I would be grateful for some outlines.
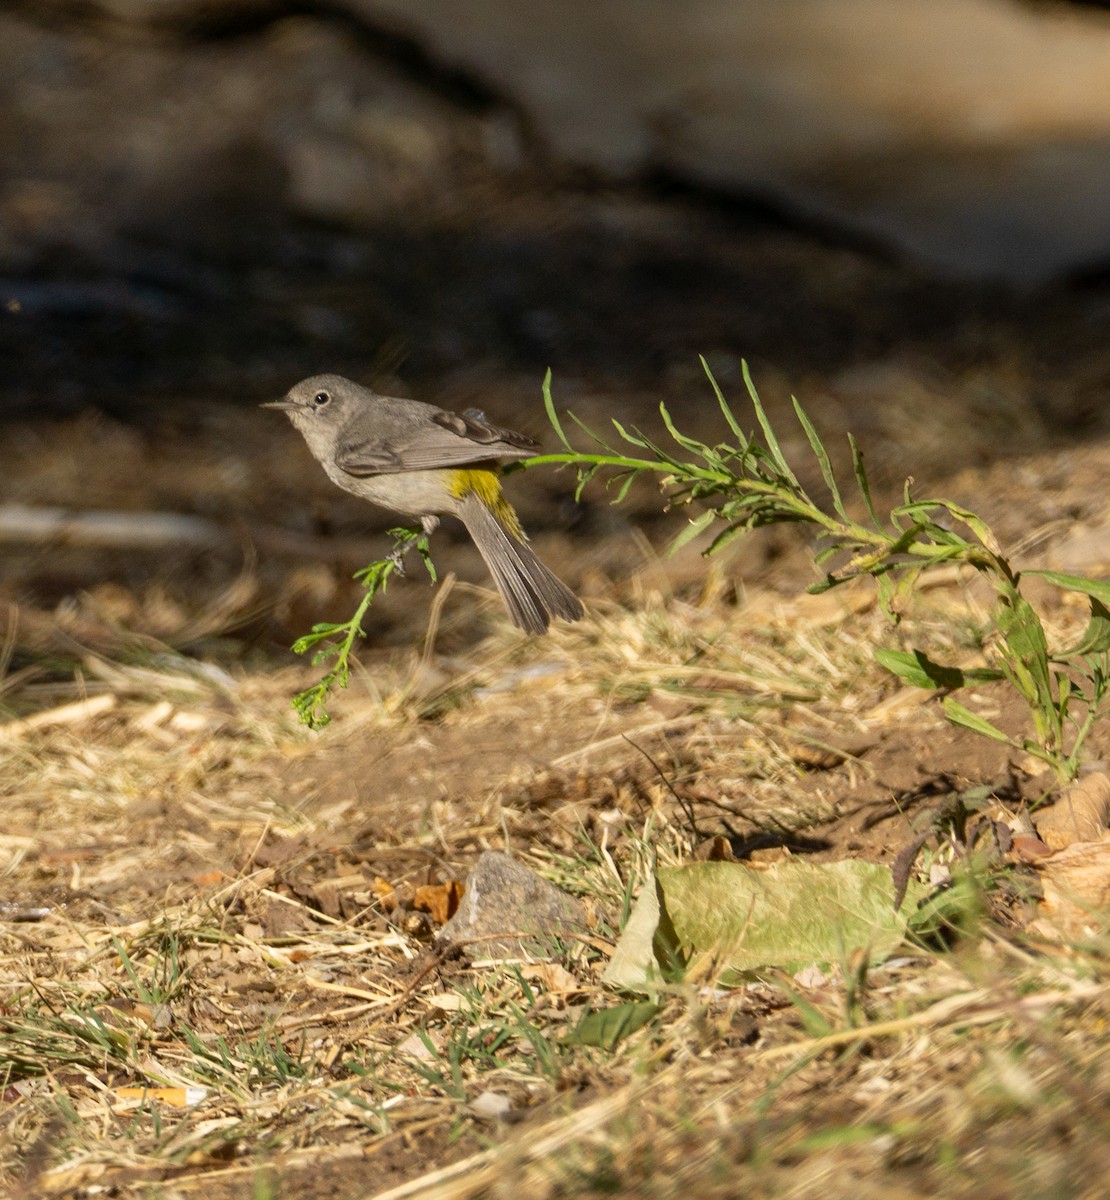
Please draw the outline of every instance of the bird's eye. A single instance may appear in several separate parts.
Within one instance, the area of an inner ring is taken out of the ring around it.
[[[321,407],[327,404],[331,398],[330,393],[326,391],[319,391],[314,397],[313,402],[316,407]]]

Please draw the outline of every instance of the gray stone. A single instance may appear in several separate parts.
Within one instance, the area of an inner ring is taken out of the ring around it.
[[[459,908],[436,937],[440,943],[459,943],[468,959],[515,957],[550,957],[553,938],[568,934],[583,934],[588,928],[587,912],[582,904],[505,853],[486,851],[479,859],[465,881],[465,893]]]

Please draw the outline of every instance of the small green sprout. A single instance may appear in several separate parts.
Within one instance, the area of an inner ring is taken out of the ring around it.
[[[319,623],[292,645],[293,652],[300,654],[313,653],[312,662],[315,666],[334,658],[332,666],[319,682],[294,696],[292,705],[302,723],[316,730],[325,727],[331,720],[326,704],[334,688],[348,687],[350,672],[350,657],[358,638],[366,636],[361,623],[375,597],[386,589],[390,577],[397,572],[404,574],[403,557],[411,549],[416,549],[432,581],[437,580],[437,572],[430,556],[429,535],[420,529],[396,528],[388,531],[395,547],[389,555],[371,563],[352,576],[366,591],[354,614],[348,621],[340,623]]]

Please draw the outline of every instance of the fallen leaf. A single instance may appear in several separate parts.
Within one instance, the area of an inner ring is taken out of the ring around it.
[[[457,910],[465,890],[462,881],[454,879],[441,884],[420,886],[415,889],[412,904],[414,910],[428,913],[438,925],[445,925]]]
[[[1110,777],[1100,772],[1090,775],[1078,781],[1059,797],[1052,806],[1034,814],[1034,823],[1041,840],[1054,850],[1061,850],[1076,843],[1096,842],[1101,839],[1110,824]]]
[[[1041,861],[1038,868],[1043,890],[1040,912],[1035,928],[1044,935],[1076,939],[1090,937],[1106,926],[1110,907],[1110,837],[1096,842],[1076,843]]]
[[[698,970],[721,970],[720,983],[738,982],[747,973],[771,966],[795,973],[807,965],[846,962],[853,951],[865,950],[871,963],[880,962],[904,940],[907,914],[916,905],[921,889],[914,886],[900,910],[894,908],[894,884],[890,867],[856,860],[816,864],[792,859],[757,871],[739,863],[709,862],[659,869],[652,884],[643,889],[605,974],[605,983],[630,990],[650,993],[666,980]]]
[[[376,877],[371,886],[371,891],[376,898],[383,912],[388,913],[396,908],[398,901],[396,891],[392,884],[381,877]]]
[[[651,1002],[627,1002],[609,1008],[587,1012],[565,1039],[570,1043],[598,1047],[611,1052],[619,1042],[647,1024],[660,1011],[662,1006]]]
[[[432,1007],[445,1012],[457,1012],[463,1009],[463,1000],[462,996],[454,992],[435,994],[427,997],[427,1003]]]
[[[736,861],[730,841],[722,835],[717,835],[698,844],[694,851],[694,858],[698,861]]]
[[[521,969],[522,976],[531,981],[539,982],[546,993],[562,996],[583,991],[582,986],[574,976],[558,963],[547,962],[543,963],[525,964]]]
[[[1036,836],[1020,834],[1013,837],[1011,845],[1011,853],[1020,861],[1028,863],[1035,863],[1051,855],[1053,851],[1047,844]]]
[[[395,1046],[396,1053],[414,1058],[423,1061],[431,1061],[438,1057],[443,1045],[443,1036],[433,1031],[423,1031],[422,1034],[412,1033]]]

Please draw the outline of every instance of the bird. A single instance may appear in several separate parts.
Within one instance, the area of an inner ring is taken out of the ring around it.
[[[261,406],[285,411],[332,482],[342,489],[396,513],[419,520],[425,534],[432,534],[445,514],[461,520],[485,562],[513,624],[533,635],[546,633],[553,618],[574,622],[585,615],[581,601],[533,552],[516,513],[501,487],[499,464],[532,457],[541,447],[533,438],[492,424],[481,410],[470,408],[458,414],[420,401],[383,396],[342,376],[322,373],[295,384],[282,399]]]

